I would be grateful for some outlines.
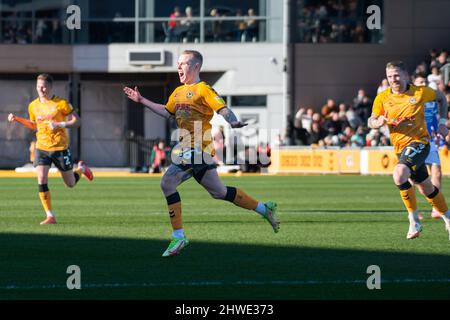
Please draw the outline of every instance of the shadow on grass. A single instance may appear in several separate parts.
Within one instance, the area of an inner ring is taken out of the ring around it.
[[[149,239],[106,238],[3,233],[0,237],[0,299],[238,299],[446,299],[450,298],[450,256],[346,250],[324,249],[305,247],[288,247],[241,244],[201,242],[191,239],[191,244],[179,256],[172,258],[161,258],[162,253],[169,242]],[[368,265],[377,265],[381,267],[382,290],[367,290],[366,281],[369,276],[366,272]],[[68,265],[78,265],[81,270],[81,290],[68,290],[65,283],[70,275],[66,273]]]

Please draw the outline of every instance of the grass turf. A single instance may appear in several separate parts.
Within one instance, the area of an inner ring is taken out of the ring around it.
[[[405,240],[408,222],[399,194],[390,177],[336,176],[245,176],[223,178],[224,184],[240,187],[255,198],[263,201],[272,200],[278,202],[281,231],[275,235],[269,224],[255,213],[241,209],[227,202],[214,200],[192,179],[179,188],[183,204],[184,227],[191,244],[176,258],[160,258],[169,243],[171,230],[164,197],[159,188],[160,178],[97,178],[92,184],[82,180],[72,191],[64,187],[61,179],[50,179],[49,184],[58,225],[39,226],[44,216],[38,197],[35,179],[0,178],[0,299],[446,299],[450,298],[450,243],[443,222],[429,219],[430,207],[419,194],[418,203],[424,214],[424,230],[420,238],[410,241]],[[68,290],[66,286],[68,265],[78,265],[81,270],[81,290]],[[381,290],[368,290],[366,283],[369,275],[366,268],[377,264],[381,270]],[[450,186],[444,178],[444,190],[450,190]]]

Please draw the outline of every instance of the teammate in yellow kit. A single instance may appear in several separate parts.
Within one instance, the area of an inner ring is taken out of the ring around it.
[[[132,100],[142,104],[157,114],[166,118],[175,117],[178,128],[179,138],[179,143],[172,151],[172,162],[162,178],[161,187],[167,201],[168,209],[173,231],[172,239],[167,250],[163,253],[163,257],[173,256],[179,253],[189,242],[185,236],[182,224],[181,211],[181,200],[176,188],[183,182],[192,177],[209,192],[212,197],[232,202],[236,205],[246,209],[253,210],[263,216],[271,225],[276,233],[279,229],[279,223],[275,216],[276,204],[272,202],[261,203],[254,199],[238,188],[223,185],[216,170],[216,165],[213,159],[214,151],[211,134],[211,120],[215,111],[223,117],[234,128],[241,128],[247,124],[238,120],[233,112],[227,107],[225,102],[211,87],[201,80],[199,75],[203,60],[202,56],[198,51],[186,50],[180,56],[178,60],[178,71],[180,82],[184,84],[176,88],[169,98],[166,105],[155,103],[141,96],[137,88],[124,88],[125,94]]]
[[[410,224],[406,239],[413,239],[419,236],[422,229],[422,225],[419,219],[419,213],[417,209],[415,189],[408,180],[410,179],[417,185],[419,192],[423,194],[434,210],[440,213],[445,223],[446,230],[450,233],[450,214],[444,197],[437,187],[433,185],[429,177],[425,162],[430,150],[430,137],[425,120],[424,103],[436,100],[436,92],[428,87],[418,87],[408,83],[409,79],[404,63],[400,61],[395,61],[387,63],[386,74],[390,87],[377,95],[373,105],[372,114],[368,121],[368,127],[376,129],[387,124],[390,130],[391,140],[398,157],[399,161],[394,170],[393,179],[400,190],[400,194],[408,213]],[[448,133],[445,123],[446,115],[441,114],[438,130],[438,134],[445,137]]]
[[[28,108],[29,114],[29,120],[17,116],[13,114],[9,114],[8,119],[11,122],[17,122],[30,129],[36,131],[37,140],[34,161],[34,165],[36,169],[39,188],[39,196],[47,216],[40,224],[56,224],[55,215],[52,209],[50,192],[48,186],[48,173],[52,163],[58,168],[66,185],[71,188],[75,186],[79,179],[81,174],[84,174],[87,179],[91,181],[94,177],[91,171],[81,160],[76,170],[72,170],[73,166],[72,158],[69,147],[69,139],[66,128],[79,127],[80,123],[80,118],[69,103],[69,102],[52,94],[52,90],[53,78],[48,74],[42,74],[37,77],[36,87],[39,97],[30,103]]]

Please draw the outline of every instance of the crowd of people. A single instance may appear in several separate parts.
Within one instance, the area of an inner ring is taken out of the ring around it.
[[[381,39],[381,33],[376,30],[368,30],[365,25],[365,16],[361,11],[357,0],[337,1],[339,0],[316,0],[314,1],[305,1],[305,5],[300,8],[298,23],[298,41],[309,43],[325,43],[348,42],[358,43],[377,42]]]
[[[253,8],[249,8],[244,16],[242,9],[238,9],[234,12],[218,8],[213,8],[207,12],[211,18],[217,18],[217,20],[209,21],[205,23],[205,37],[207,41],[217,42],[228,41],[245,42],[249,41],[256,42],[258,38],[258,27],[257,14]],[[200,28],[199,21],[194,18],[193,9],[189,6],[185,7],[184,14],[178,5],[170,15],[167,24],[164,24],[166,37],[164,42],[198,42],[200,37]],[[222,17],[235,17],[240,19],[232,20],[221,20]]]
[[[371,114],[373,99],[367,95],[365,90],[361,88],[351,103],[347,102],[337,102],[331,98],[318,110],[311,107],[299,107],[295,115],[288,117],[286,131],[284,136],[279,143],[285,145],[332,147],[361,147],[390,146],[389,132],[387,126],[377,129],[368,129],[367,121]],[[450,59],[448,51],[432,49],[426,59],[417,65],[411,74],[411,79],[420,73],[428,79],[428,86],[445,94],[448,105],[450,102],[450,80],[448,75],[450,67]],[[377,94],[388,88],[388,81],[383,78],[377,90]],[[448,136],[446,144],[450,146],[450,140]],[[450,120],[447,120],[447,127],[450,127]],[[450,111],[448,117],[450,118]]]
[[[34,33],[33,30],[31,18],[23,17],[20,12],[14,12],[2,22],[2,43],[7,44],[22,44],[41,43],[43,44],[62,43],[62,28],[61,21],[55,17],[51,18],[47,18],[45,17],[37,19],[34,26]]]

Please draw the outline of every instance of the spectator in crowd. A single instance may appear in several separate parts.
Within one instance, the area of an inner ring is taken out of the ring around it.
[[[326,104],[321,108],[321,114],[323,118],[328,118],[333,111],[338,111],[335,101],[332,99],[328,99]]]
[[[212,24],[212,28],[213,40],[214,42],[218,42],[222,41],[222,21],[220,20],[215,20],[211,22]],[[210,16],[215,18],[219,18],[221,16],[216,8],[213,8],[210,12]]]
[[[149,170],[149,173],[164,173],[168,165],[169,165],[168,160],[170,158],[169,153],[169,148],[164,145],[166,144],[162,141],[161,140],[158,144],[153,147],[150,160],[151,166]]]
[[[302,121],[301,119],[296,117],[294,121],[294,141],[295,145],[304,146],[308,145],[308,138],[309,134],[307,130],[302,126]]]
[[[248,16],[246,22],[246,28],[244,33],[245,35],[245,40],[248,41],[256,42],[257,40],[258,23],[255,17],[256,17],[255,11],[253,8],[249,8],[251,9],[248,9]]]
[[[339,114],[336,112],[332,112],[330,116],[330,118],[325,121],[324,126],[328,133],[328,134],[333,136],[342,133],[344,124],[342,120],[339,118]]]
[[[345,126],[345,127],[342,133],[338,135],[339,141],[339,146],[342,147],[350,147],[351,145],[351,139],[354,134],[354,129],[349,126]]]
[[[437,66],[433,66],[432,68],[431,66],[431,74],[430,74],[427,76],[428,86],[435,90],[438,90],[438,88],[441,82],[441,76],[439,70]]]
[[[198,37],[197,39],[195,35],[196,33],[196,23],[193,19],[193,14],[192,7],[188,6],[185,9],[185,16],[180,22],[180,32],[181,38],[183,42],[191,42],[193,41],[198,42]]]
[[[363,89],[359,89],[358,92],[357,96],[354,98],[353,102],[353,106],[360,118],[365,122],[366,122],[370,115],[372,106],[372,102],[366,94],[365,90]]]
[[[257,148],[258,164],[261,167],[259,168],[264,168],[270,166],[271,162],[271,149],[269,143],[260,143]]]
[[[180,9],[177,5],[173,11],[170,15],[169,17],[170,19],[168,23],[167,32],[166,42],[177,42],[179,41],[180,31],[180,21],[176,19],[181,18],[181,13]]]
[[[378,94],[383,91],[387,89],[389,86],[387,79],[384,78],[381,82],[377,90],[377,94]]]
[[[361,124],[357,129],[355,134],[351,137],[351,146],[354,147],[359,147],[361,148],[365,146],[366,144],[366,137],[364,128]]]
[[[245,31],[247,27],[247,24],[245,20],[243,19],[241,20],[237,20],[235,21],[236,31],[236,38],[235,40],[239,42],[245,42]],[[236,17],[243,17],[242,10],[237,8]]]
[[[347,119],[347,120],[352,128],[355,129],[364,124],[364,123],[357,113],[355,111],[353,107],[354,106],[349,105],[347,110],[345,114]]]
[[[313,121],[311,125],[311,131],[309,135],[308,144],[311,145],[323,145],[323,140],[327,135],[327,130],[323,129],[319,122],[315,121]]]
[[[295,119],[300,119],[302,123],[301,126],[309,132],[310,132],[311,125],[312,121],[312,117],[314,113],[314,110],[311,108],[306,109],[301,107],[300,107],[297,112],[295,116]]]
[[[446,64],[450,62],[448,55],[448,53],[446,50],[442,50],[438,57],[435,61],[434,65],[438,67],[438,69],[439,69]]]

